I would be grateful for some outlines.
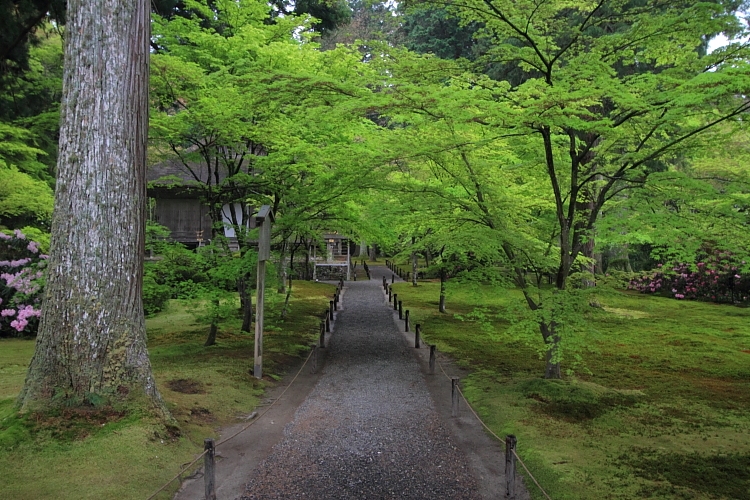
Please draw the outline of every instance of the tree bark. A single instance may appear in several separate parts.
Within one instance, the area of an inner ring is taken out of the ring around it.
[[[115,403],[127,398],[147,404],[158,416],[173,422],[156,387],[148,356],[142,298],[146,203],[146,148],[147,142],[150,9],[147,1],[123,2],[115,0],[69,0],[65,46],[65,64],[57,183],[48,275],[36,348],[18,401],[22,411],[46,410],[60,405],[77,406],[95,403]]]
[[[281,249],[279,259],[279,264],[278,269],[277,276],[278,282],[279,280],[277,291],[280,294],[285,294],[287,291],[287,270],[286,255],[288,244],[287,238],[285,236],[282,241]]]
[[[440,269],[440,286],[439,309],[439,313],[446,313],[445,303],[446,299],[446,273],[444,269]]]
[[[556,330],[556,325],[553,321],[549,323],[541,323],[540,328],[543,338],[548,347],[546,354],[545,377],[547,379],[561,379],[561,363],[558,357],[559,355],[559,347],[560,337]]]
[[[412,264],[412,283],[413,287],[418,285],[417,281],[418,263],[418,258],[416,252],[412,252],[411,256]]]
[[[239,280],[238,290],[241,298],[241,304],[243,316],[243,320],[241,328],[241,331],[248,332],[252,332],[252,299],[251,288],[248,284],[248,277],[244,277]]]

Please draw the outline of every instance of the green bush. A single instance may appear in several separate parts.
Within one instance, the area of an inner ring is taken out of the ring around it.
[[[145,315],[151,315],[163,310],[167,302],[172,296],[172,289],[167,285],[158,283],[155,278],[152,271],[147,267],[144,275],[143,286],[143,304]]]

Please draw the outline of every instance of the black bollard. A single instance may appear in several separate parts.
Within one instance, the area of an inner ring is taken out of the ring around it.
[[[517,438],[513,435],[508,435],[506,438],[506,466],[505,470],[506,484],[506,498],[512,500],[516,498],[515,478],[516,462],[515,451],[517,444]]]
[[[452,417],[459,417],[459,392],[458,387],[459,381],[459,377],[451,377],[452,389]]]

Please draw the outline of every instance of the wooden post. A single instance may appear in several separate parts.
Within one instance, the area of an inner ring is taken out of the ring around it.
[[[420,324],[416,324],[415,331],[415,348],[420,348],[420,344],[421,326]]]
[[[391,302],[392,298],[392,287],[389,287],[388,290],[388,295],[389,303]]]
[[[312,343],[311,348],[311,362],[310,373],[313,374],[317,373],[318,363],[318,346]],[[323,332],[321,332],[322,336]]]
[[[204,448],[205,452],[204,459],[204,472],[205,494],[205,500],[216,500],[215,479],[215,445],[214,440],[210,438],[206,438],[204,441]]]
[[[326,325],[326,332],[331,332],[330,323],[330,311],[327,310],[326,313],[325,323]]]
[[[394,310],[398,310],[398,306],[397,297],[399,295],[394,293],[393,296],[393,300]]]
[[[405,313],[404,317],[405,327],[405,332],[409,332],[409,318],[410,314],[409,310],[406,310]]]
[[[391,282],[392,284],[395,283],[395,274],[392,274]]]
[[[325,322],[321,322],[320,329],[319,344],[321,348],[325,348],[325,340],[326,326]]]
[[[505,467],[506,489],[506,498],[510,500],[515,500],[516,496],[515,480],[516,466],[516,457],[514,453],[518,441],[514,435],[506,435],[506,462]]]
[[[335,301],[331,300],[329,302],[329,310],[331,319],[335,318],[334,317],[334,302]]]
[[[435,372],[436,356],[436,345],[430,345],[429,369],[429,374],[434,374]]]
[[[333,307],[333,310],[336,311],[338,310],[338,294],[334,294],[332,303]]]
[[[403,311],[402,302],[400,299],[398,302],[398,307],[399,319],[403,319]]]
[[[264,302],[266,261],[270,259],[270,249],[271,227],[274,220],[274,216],[269,205],[262,205],[256,217],[256,223],[260,228],[259,234],[258,259],[256,295],[256,314],[254,348],[254,376],[260,380],[262,377],[263,332],[264,326]]]
[[[459,377],[451,377],[452,395],[452,417],[459,417],[459,390],[458,392]]]

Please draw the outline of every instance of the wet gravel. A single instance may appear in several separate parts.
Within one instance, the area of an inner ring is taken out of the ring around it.
[[[385,268],[373,267],[371,281],[347,282],[343,302],[344,310],[338,312],[333,332],[326,348],[326,358],[321,379],[285,430],[284,437],[250,479],[241,500],[292,499],[480,499],[475,480],[469,471],[466,457],[453,443],[450,435],[437,414],[416,360],[395,325],[380,286]]]

